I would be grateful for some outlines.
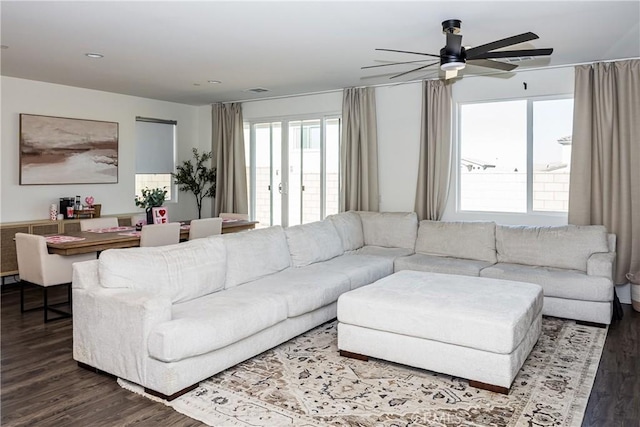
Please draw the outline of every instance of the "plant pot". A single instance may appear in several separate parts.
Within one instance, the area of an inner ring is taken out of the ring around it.
[[[147,224],[154,224],[154,222],[152,212],[152,208],[146,208],[146,212]]]

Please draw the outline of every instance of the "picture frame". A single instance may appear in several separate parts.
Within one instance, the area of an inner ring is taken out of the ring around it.
[[[112,122],[28,114],[20,114],[19,149],[19,185],[97,184],[118,183],[118,151],[119,123]]]
[[[161,206],[159,207],[154,207],[152,208],[152,212],[153,224],[164,224],[169,222],[168,211],[165,206]]]

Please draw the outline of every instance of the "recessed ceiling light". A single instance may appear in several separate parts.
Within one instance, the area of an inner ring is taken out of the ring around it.
[[[105,56],[99,53],[86,53],[85,56],[96,59],[102,58]]]
[[[3,49],[7,49],[10,47],[6,45],[0,45],[0,49],[5,50]]]
[[[269,91],[270,90],[265,88],[259,87],[255,88],[252,88],[244,90],[247,92],[260,93],[261,93]]]
[[[221,84],[222,82],[218,80],[208,80],[207,82],[210,84]]]

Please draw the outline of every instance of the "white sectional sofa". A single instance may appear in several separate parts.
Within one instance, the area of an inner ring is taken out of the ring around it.
[[[408,269],[533,281],[553,293],[543,302],[552,301],[547,314],[609,324],[613,290],[611,271],[615,255],[606,244],[606,234],[603,228],[502,228],[492,223],[433,223],[425,220],[419,224],[415,213],[346,212],[329,217],[323,221],[283,229],[278,226],[241,233],[216,236],[163,247],[104,250],[99,259],[75,264],[73,282],[74,341],[73,355],[80,365],[108,373],[142,385],[150,392],[171,399],[192,388],[200,381],[336,317],[336,301],[341,294],[376,281],[401,269]],[[538,265],[531,246],[522,247],[512,241],[527,237],[537,242],[541,233],[545,236],[534,249],[541,252]],[[557,263],[554,254],[570,255],[571,261]],[[597,309],[603,312],[595,317],[586,312]],[[561,287],[565,280],[571,283],[565,288]]]
[[[547,315],[603,324],[609,324],[611,320],[614,289],[612,278],[615,259],[615,234],[608,234],[603,226],[582,226],[540,227],[496,225],[492,222],[450,222],[420,221],[414,255],[398,258],[395,262],[395,271],[412,270],[485,277],[533,283],[543,286],[544,300],[543,314]]]

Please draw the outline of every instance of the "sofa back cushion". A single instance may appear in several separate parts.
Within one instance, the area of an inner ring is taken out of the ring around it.
[[[414,250],[417,234],[418,222],[416,212],[372,212],[358,211],[361,218],[364,236],[364,244],[384,247],[403,248]]]
[[[110,249],[101,253],[98,263],[98,273],[101,286],[109,288],[127,288],[169,297],[175,303],[189,300],[224,289],[226,270],[226,252],[222,239],[217,236],[168,246],[119,249]]]
[[[418,236],[416,241],[415,252],[433,255],[484,261],[497,263],[495,236],[496,224],[492,222],[447,222],[423,220],[419,223]]]
[[[225,288],[230,288],[277,272],[289,267],[291,263],[289,251],[284,231],[280,225],[267,228],[238,233],[231,233],[222,235],[227,251],[227,271]]]
[[[353,211],[350,211],[328,216],[327,219],[331,221],[336,229],[338,234],[340,237],[344,251],[349,251],[356,250],[364,246],[364,237],[362,223],[359,215]]]
[[[291,262],[294,267],[303,267],[318,262],[325,261],[340,255],[344,252],[341,240],[334,226],[330,220],[326,220],[289,227],[285,231],[288,245],[291,258]]]
[[[496,245],[499,262],[552,267],[586,271],[587,260],[591,254],[599,252],[608,252],[607,234],[604,226],[595,225],[591,226],[580,226],[574,225],[551,227],[511,226],[497,225],[496,230]]]

